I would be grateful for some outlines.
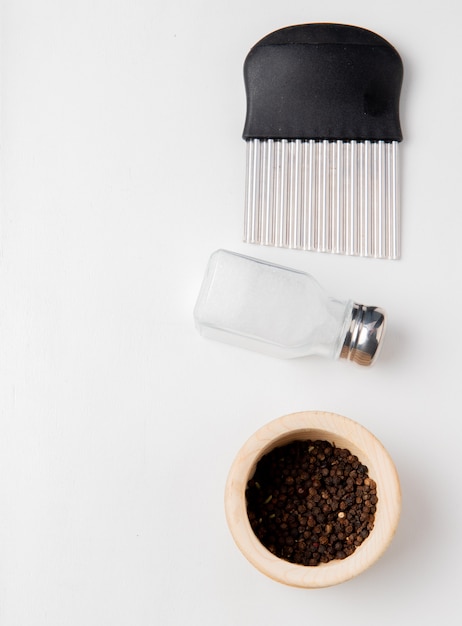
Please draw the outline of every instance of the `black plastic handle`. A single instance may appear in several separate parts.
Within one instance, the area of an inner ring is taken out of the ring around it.
[[[402,135],[399,118],[399,100],[403,75],[402,61],[396,50],[383,38],[365,29],[341,24],[305,24],[281,29],[265,37],[252,48],[245,61],[244,74],[247,98],[247,116],[243,135],[244,139],[288,139],[402,141]]]

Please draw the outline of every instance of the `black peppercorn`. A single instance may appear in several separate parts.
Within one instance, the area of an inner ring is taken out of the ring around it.
[[[253,478],[248,482],[246,492],[248,518],[254,532],[263,545],[278,557],[294,563],[310,566],[315,566],[336,559],[346,559],[368,537],[373,527],[376,505],[378,501],[376,484],[368,475],[368,469],[349,450],[338,448],[326,441],[296,441],[272,450],[258,462]]]

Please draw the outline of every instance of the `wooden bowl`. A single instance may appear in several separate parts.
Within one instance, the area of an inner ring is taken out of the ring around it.
[[[286,415],[265,425],[248,440],[238,454],[230,470],[225,491],[225,512],[230,531],[237,545],[246,558],[260,571],[274,580],[294,587],[309,588],[327,587],[344,582],[360,574],[374,563],[385,552],[391,541],[398,523],[401,505],[401,496],[399,480],[394,464],[381,443],[364,427],[348,418],[333,413],[309,411]],[[361,545],[349,556],[342,560],[334,560],[314,566],[293,564],[274,555],[261,543],[254,533],[249,522],[245,492],[248,481],[254,474],[258,461],[271,450],[295,440],[325,440],[340,448],[347,448],[368,468],[369,476],[376,482],[378,499],[373,530]]]

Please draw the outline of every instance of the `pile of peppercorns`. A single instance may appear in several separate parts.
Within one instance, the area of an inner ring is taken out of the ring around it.
[[[248,517],[253,531],[262,544],[275,555],[290,562],[310,566],[314,566],[350,556],[368,536],[373,528],[377,502],[376,484],[368,475],[368,469],[349,450],[337,447],[326,441],[298,440],[272,450],[258,462],[254,476],[248,482],[246,492]]]

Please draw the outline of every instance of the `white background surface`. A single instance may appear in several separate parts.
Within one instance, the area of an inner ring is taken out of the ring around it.
[[[1,103],[0,414],[0,626],[161,625],[245,626],[305,623],[350,626],[438,623],[456,624],[459,610],[460,515],[461,319],[462,224],[460,164],[462,87],[459,5],[455,0],[428,1],[267,1],[3,0],[1,18]],[[396,262],[254,247],[242,244],[245,143],[240,139],[246,110],[241,65],[251,46],[270,31],[293,23],[335,21],[367,27],[388,39],[400,52],[406,69],[401,112],[405,140],[402,146],[403,257]],[[256,571],[235,548],[224,519],[223,492],[228,470],[239,448],[256,429],[282,414],[311,409],[335,411],[359,421],[378,436],[393,457],[403,485],[403,512],[396,538],[383,558],[366,573],[343,585],[315,592],[281,586]],[[372,370],[316,358],[284,362],[202,339],[194,329],[192,311],[208,258],[220,246],[311,272],[332,295],[384,307],[390,317],[382,356]]]

